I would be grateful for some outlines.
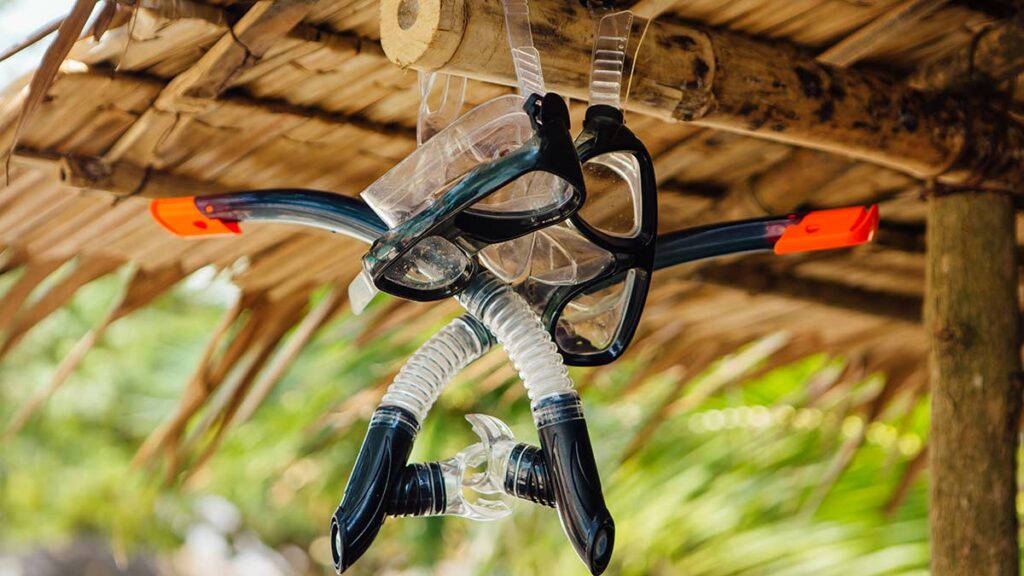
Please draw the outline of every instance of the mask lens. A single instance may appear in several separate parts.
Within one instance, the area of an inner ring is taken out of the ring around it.
[[[636,236],[640,231],[641,209],[640,167],[635,155],[624,152],[611,152],[594,157],[582,165],[587,194],[587,198],[578,215],[591,226],[600,231],[612,236],[628,238]]]
[[[455,282],[469,269],[471,262],[464,252],[449,241],[437,236],[431,236],[421,241],[398,260],[384,275],[388,280],[414,290],[435,290],[443,288]]]
[[[535,233],[536,239],[532,254],[530,274],[534,280],[551,285],[573,285],[591,280],[613,264],[614,256],[609,252],[592,243],[565,223],[543,229]]]
[[[567,352],[578,354],[592,354],[606,350],[613,344],[625,317],[625,312],[637,278],[635,270],[630,270],[616,277],[608,284],[601,288],[578,295],[565,306],[556,323],[555,338],[559,347]]]
[[[524,236],[508,241],[486,246],[479,253],[481,263],[505,283],[517,284],[526,278],[530,272],[531,255],[534,251],[537,233],[531,233]]]

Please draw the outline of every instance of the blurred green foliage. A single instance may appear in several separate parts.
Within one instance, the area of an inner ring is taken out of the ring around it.
[[[355,343],[367,320],[344,314],[321,331],[251,421],[233,430],[217,454],[193,476],[166,484],[158,471],[132,470],[128,462],[144,438],[170,414],[210,332],[224,310],[223,285],[188,282],[147,308],[115,324],[74,375],[20,434],[0,446],[0,544],[9,547],[52,545],[77,534],[94,532],[108,536],[118,549],[172,549],[195,516],[193,501],[203,494],[218,494],[238,505],[246,527],[272,546],[294,544],[311,553],[313,572],[331,573],[325,534],[360,443],[372,403],[352,401],[358,391],[380,384],[420,342],[396,342],[387,335],[363,346]],[[814,500],[841,446],[866,425],[842,401],[824,400],[808,406],[802,398],[808,381],[840,360],[814,356],[739,386],[729,386],[695,406],[655,413],[678,393],[675,370],[634,381],[643,364],[631,359],[594,377],[583,393],[609,505],[618,525],[613,574],[759,575],[924,574],[928,556],[924,480],[915,481],[895,515],[882,513],[911,458],[919,451],[928,420],[924,409],[866,427],[866,442],[819,506]],[[460,567],[474,574],[585,574],[585,570],[565,540],[555,512],[519,502],[511,519],[481,525],[460,519],[405,519],[387,522],[374,547],[352,572],[369,575],[383,569]],[[100,318],[125,281],[122,274],[100,280],[83,289],[68,307],[46,320],[0,366],[0,418],[6,420],[47,377],[72,344]],[[481,392],[477,382],[459,378],[443,396],[419,437],[414,459],[446,458],[475,440],[462,417],[466,412],[486,412],[506,420],[523,440],[536,442],[527,403],[516,380]],[[646,428],[652,434],[631,453],[635,435]],[[684,393],[717,368],[713,366],[684,388]],[[0,294],[14,278],[0,276]],[[850,386],[878,386],[877,377]]]

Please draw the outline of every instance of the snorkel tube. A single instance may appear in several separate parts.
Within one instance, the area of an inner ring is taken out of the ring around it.
[[[577,553],[593,574],[602,574],[609,564],[614,542],[614,523],[604,501],[598,472],[580,400],[552,337],[524,299],[489,271],[475,276],[456,298],[467,311],[479,320],[502,345],[519,374],[527,391],[544,459],[549,471],[550,483],[563,528]],[[398,186],[372,185],[361,195],[385,222],[394,228],[425,208],[425,203],[436,201],[435,192],[445,190],[448,179],[438,183],[431,180],[439,171],[423,171],[422,163],[414,165],[416,178],[403,178]],[[509,43],[522,97],[545,94],[539,54],[533,45],[527,0],[503,0]],[[435,161],[450,155],[455,147],[441,146],[451,134],[459,134],[458,141],[466,139],[463,131],[455,132],[454,124],[419,148]],[[366,303],[377,289],[364,273],[350,289],[350,302]],[[389,173],[397,176],[413,158],[408,158]],[[467,123],[472,111],[455,123]],[[378,183],[389,179],[387,174]]]
[[[564,530],[577,553],[593,574],[602,574],[608,565],[614,544],[614,523],[606,506],[579,395],[576,391],[553,341],[539,318],[530,308],[526,301],[509,286],[488,273],[481,273],[472,280],[469,287],[456,298],[469,313],[480,320],[502,345],[519,374],[527,391],[545,462],[549,471],[550,482]]]
[[[435,507],[432,503],[439,496],[428,491],[429,497],[414,495],[422,493],[421,487],[429,487],[432,479],[440,473],[440,469],[414,468],[407,474],[405,468],[421,423],[446,384],[453,376],[490,348],[492,340],[486,329],[475,318],[464,316],[453,321],[419,348],[402,368],[389,387],[373,415],[342,499],[332,518],[330,538],[335,569],[341,574],[363,555],[375,538],[387,515],[387,508],[394,495],[403,510],[424,512]],[[404,490],[398,489],[403,483],[408,487]]]

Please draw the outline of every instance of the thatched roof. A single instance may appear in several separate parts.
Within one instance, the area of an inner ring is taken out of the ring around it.
[[[210,265],[229,270],[244,296],[216,330],[174,421],[154,436],[145,453],[179,434],[185,422],[235,368],[242,372],[226,413],[233,413],[251,388],[264,395],[313,331],[345,307],[342,296],[365,247],[351,240],[282,225],[252,225],[239,238],[191,241],[170,237],[148,218],[146,197],[194,194],[212,190],[302,186],[354,196],[413,149],[418,96],[415,72],[391,64],[380,47],[377,2],[365,0],[304,3],[298,25],[259,35],[232,69],[230,51],[214,54],[238,35],[250,3],[227,0],[140,0],[136,8],[120,5],[104,35],[79,40],[20,137],[8,185],[0,190],[0,271],[24,270],[0,305],[0,329],[7,335],[5,350],[85,284],[129,261],[138,266],[124,297],[103,325],[139,308],[195,270]],[[924,390],[925,337],[919,322],[924,279],[925,182],[893,169],[764,139],[631,113],[627,120],[654,153],[660,187],[661,229],[791,210],[876,202],[881,205],[881,232],[875,244],[845,251],[793,257],[753,257],[659,272],[631,355],[647,357],[654,372],[681,366],[690,374],[736,347],[780,331],[788,335],[771,364],[776,365],[816,352],[846,355],[851,375],[882,370],[890,379],[883,394],[858,400],[877,413],[879,400],[919,394]],[[704,0],[671,3],[662,17],[685,19],[796,47],[840,66],[859,64],[883,73],[909,74],[933,59],[967,49],[977,32],[1007,12],[1002,2],[932,2],[913,19],[885,28],[908,3],[894,0]],[[430,323],[455,310],[452,304],[429,306],[396,301],[378,312],[375,323]],[[0,142],[10,141],[27,81],[8,88],[0,102]],[[478,104],[511,88],[471,80],[467,103]],[[40,299],[27,299],[32,290],[68,261],[73,265]],[[307,308],[312,291],[326,283],[338,287],[317,308]],[[58,384],[96,337],[91,333],[55,377]],[[212,61],[228,68],[225,74],[205,68]],[[583,105],[574,105],[574,126],[579,126]],[[881,32],[858,33],[871,25]]]

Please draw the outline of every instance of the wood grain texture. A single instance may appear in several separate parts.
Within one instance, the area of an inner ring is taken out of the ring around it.
[[[1009,197],[981,193],[932,198],[929,204],[927,289],[925,303],[925,327],[930,346],[932,405],[929,451],[931,502],[930,509],[932,572],[937,576],[1016,575],[1019,569],[1016,464],[1021,406],[1021,371],[1014,213]]]

